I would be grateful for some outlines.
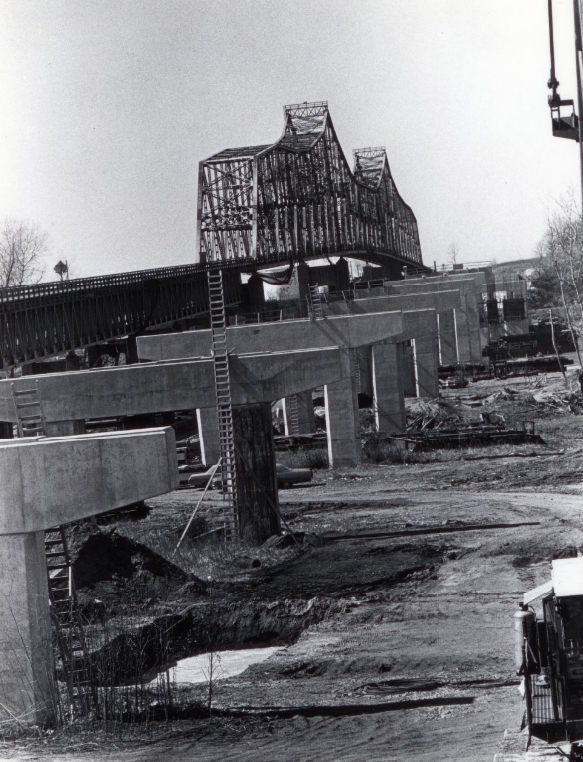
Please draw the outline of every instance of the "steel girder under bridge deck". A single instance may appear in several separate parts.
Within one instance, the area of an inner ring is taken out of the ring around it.
[[[178,320],[208,313],[209,305],[207,277],[208,265],[187,265],[51,283],[0,289],[0,367],[5,368],[138,333],[149,327],[169,325]],[[223,263],[220,268],[224,270],[225,300],[227,305],[237,305],[242,299],[240,272],[254,269],[254,262],[241,260],[236,263]]]
[[[354,150],[354,171],[350,169],[335,132],[326,102],[286,105],[283,136],[274,144],[224,150],[200,163],[198,212],[199,256],[201,262],[217,262],[251,258],[261,266],[305,259],[344,255],[380,264],[396,263],[424,270],[415,214],[397,192],[384,147]]]

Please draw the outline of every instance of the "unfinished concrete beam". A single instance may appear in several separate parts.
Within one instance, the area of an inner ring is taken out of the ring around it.
[[[86,433],[85,420],[68,420],[63,421],[45,421],[45,432],[47,437],[60,437],[81,435]]]

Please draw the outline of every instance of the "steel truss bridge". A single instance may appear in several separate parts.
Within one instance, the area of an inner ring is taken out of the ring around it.
[[[268,266],[342,254],[378,264],[396,263],[423,269],[416,218],[395,187],[384,148],[365,148],[354,152],[354,168],[351,172],[339,143],[325,102],[285,106],[285,125],[282,137],[275,144],[223,151],[200,163],[198,214],[199,264],[0,289],[0,368],[6,368],[143,332],[148,328],[168,326],[179,320],[209,313],[207,270],[218,268],[224,270],[225,303],[230,307],[243,301],[240,272],[250,273]]]
[[[200,163],[198,214],[200,262],[216,262],[250,258],[263,265],[343,254],[380,264],[396,260],[404,265],[423,266],[416,217],[397,191],[384,147],[354,150],[354,171],[350,169],[337,137],[326,102],[284,106],[285,122],[282,137],[272,145],[227,149]]]

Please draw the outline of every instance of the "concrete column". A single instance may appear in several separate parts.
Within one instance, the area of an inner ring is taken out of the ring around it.
[[[294,395],[296,400],[298,415],[298,428],[297,432],[293,432],[291,426],[291,415],[290,410],[293,403],[291,397],[283,398],[283,407],[285,432],[289,437],[292,433],[303,434],[310,434],[315,433],[316,429],[312,396],[311,390]]]
[[[255,544],[261,544],[271,536],[280,532],[278,493],[271,409],[271,402],[233,407],[233,417],[235,445],[237,493],[237,503],[241,538]]]
[[[207,408],[197,409],[196,413],[202,461],[205,465],[210,466],[218,462],[220,455],[220,442],[219,437],[218,414],[216,406]]]
[[[373,389],[372,372],[372,358],[371,349],[368,345],[355,349],[358,366],[358,381],[357,390],[359,394],[365,394],[371,397],[374,395]]]
[[[457,334],[459,358],[461,363],[483,363],[482,357],[481,336],[477,298],[475,294],[468,294],[467,292],[461,294],[461,308],[455,310],[455,317]]]
[[[253,307],[263,305],[265,301],[264,284],[260,276],[255,273],[250,276],[247,285],[249,305]]]
[[[448,310],[450,311],[438,313],[439,346],[440,352],[440,365],[454,365],[458,363],[458,353],[454,310]]]
[[[299,299],[302,304],[305,304],[306,298],[309,294],[311,281],[310,276],[310,268],[305,262],[301,262],[296,265],[296,276],[298,284]]]
[[[438,339],[436,334],[418,337],[414,340],[417,377],[418,396],[423,397],[437,397],[439,393],[438,370]]]
[[[375,419],[378,431],[385,434],[402,433],[406,428],[406,417],[404,399],[402,363],[402,349],[398,343],[374,345],[372,350]]]
[[[0,693],[2,700],[0,707],[0,719],[7,721],[17,721],[24,725],[42,724],[52,720],[55,714],[53,676],[53,657],[46,564],[44,549],[44,532],[0,536],[0,564],[2,571],[0,578]]]
[[[417,382],[417,378],[415,366],[414,347],[414,340],[409,343],[400,344],[402,355],[403,389],[405,397],[418,397]]]
[[[356,466],[360,461],[361,455],[361,447],[360,424],[358,410],[358,399],[356,387],[356,367],[354,349],[343,349],[341,353],[342,379],[324,387],[329,462],[330,466],[343,468]]]
[[[65,421],[45,422],[45,431],[47,436],[52,437],[59,437],[80,435],[86,433],[85,424],[85,420],[71,420]]]

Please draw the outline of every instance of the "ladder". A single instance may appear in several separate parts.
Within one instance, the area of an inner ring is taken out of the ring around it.
[[[237,539],[239,533],[237,503],[235,450],[232,405],[230,385],[229,362],[227,348],[225,309],[222,270],[208,270],[209,301],[211,324],[212,346],[217,401],[220,453],[220,465],[224,506],[223,512],[225,523],[225,539],[229,541]]]
[[[316,284],[310,286],[307,296],[309,316],[311,320],[323,319],[323,315],[321,295],[318,289],[318,285]]]
[[[362,369],[359,355],[358,354],[358,348],[355,351],[355,362],[354,364],[355,368],[355,372],[356,390],[357,394],[361,394],[362,390]]]
[[[74,586],[71,561],[68,549],[65,527],[62,526],[45,530],[45,552],[47,563],[48,580],[51,620],[66,679],[70,705],[69,709],[71,716],[86,714],[97,697],[91,687],[91,683],[87,648]]]
[[[18,435],[20,438],[25,437],[45,436],[45,423],[43,411],[40,399],[38,393],[38,385],[36,380],[34,386],[28,389],[18,389],[14,381],[11,385],[13,398],[16,410],[17,419]]]
[[[298,402],[297,395],[293,394],[286,398],[286,417],[287,421],[288,435],[299,435],[299,423]]]
[[[73,582],[72,567],[67,542],[65,528],[61,526],[46,530],[44,543],[47,569],[51,620],[67,683],[71,714],[87,713],[88,709],[89,696],[87,688],[90,682],[87,666],[87,650]],[[18,438],[45,437],[45,419],[36,381],[34,386],[28,389],[18,389],[15,383],[11,384],[17,418]]]

